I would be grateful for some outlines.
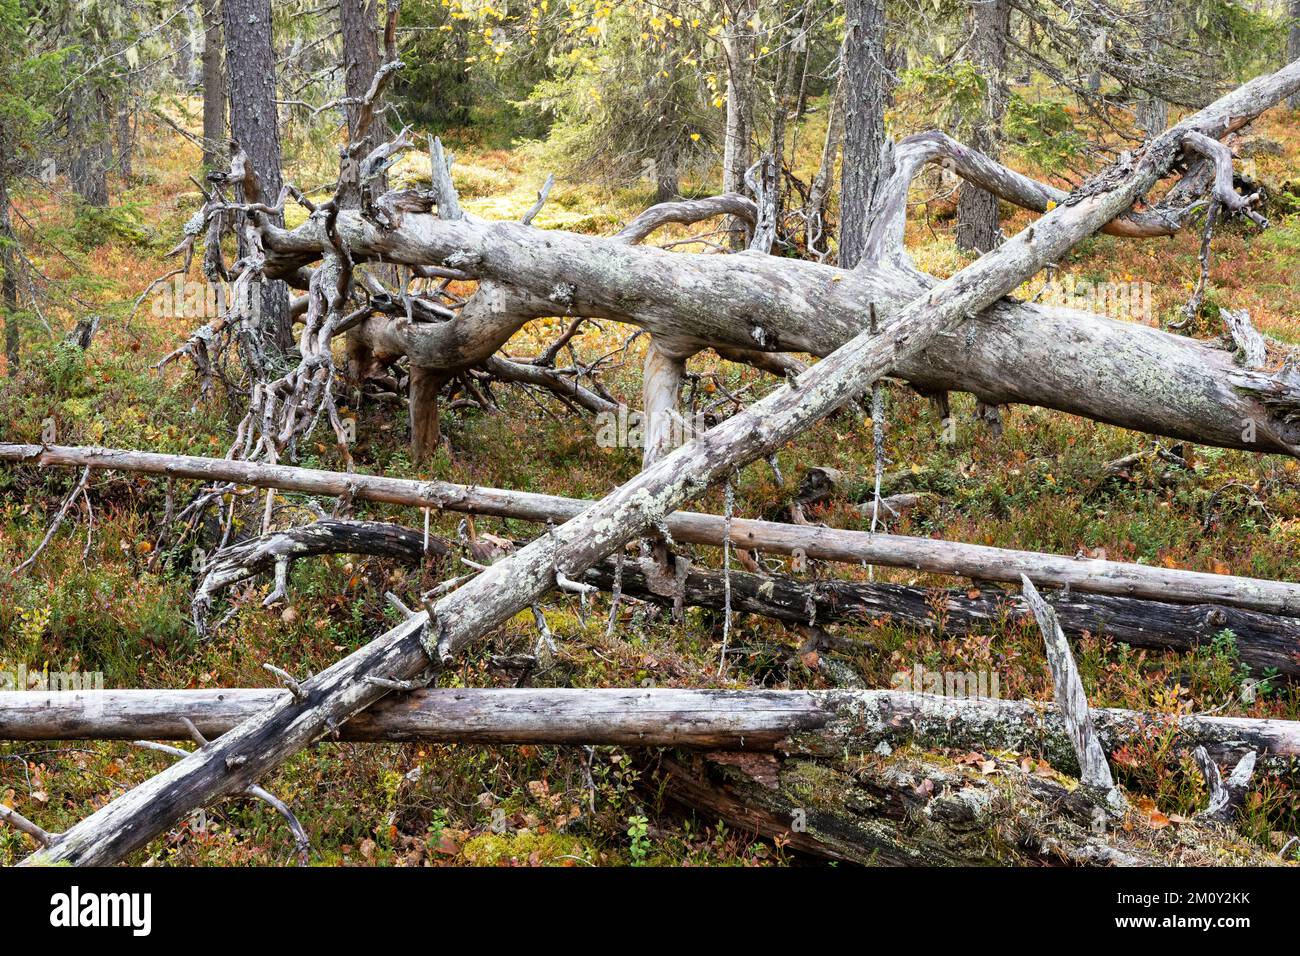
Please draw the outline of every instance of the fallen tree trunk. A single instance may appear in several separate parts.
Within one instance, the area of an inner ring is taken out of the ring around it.
[[[802,581],[786,576],[694,569],[670,581],[653,558],[625,559],[622,568],[610,557],[586,570],[580,581],[607,592],[615,591],[674,607],[689,606],[748,612],[794,624],[891,624],[949,634],[974,633],[1033,614],[1020,595],[995,589],[935,589],[831,579]],[[1068,588],[1052,600],[1062,628],[1069,635],[1091,634],[1138,647],[1183,651],[1210,645],[1228,630],[1237,658],[1253,671],[1300,675],[1300,618],[1251,611],[1217,604],[1181,604],[1105,595],[1071,596]],[[276,585],[262,606],[287,598],[289,562],[302,557],[332,553],[363,554],[394,559],[410,564],[451,553],[453,547],[441,538],[387,523],[326,519],[300,527],[272,532],[213,553],[192,602],[196,629],[203,635],[210,604],[222,588],[274,568]]]
[[[107,864],[141,847],[193,810],[248,786],[388,693],[385,682],[415,679],[428,670],[431,661],[445,665],[462,648],[635,537],[739,467],[769,453],[839,407],[938,334],[994,303],[1127,209],[1175,165],[1187,131],[1219,136],[1243,116],[1255,115],[1300,85],[1300,63],[1248,84],[1156,138],[1133,165],[1096,176],[1031,227],[961,271],[906,308],[878,333],[864,332],[795,379],[641,472],[637,477],[549,534],[488,568],[469,583],[314,677],[297,683],[289,699],[241,725],[101,808],[24,861],[28,864]],[[745,269],[736,269],[739,285],[730,280],[711,290],[640,269],[634,277],[648,289],[664,289],[702,314],[724,289],[746,298]],[[443,238],[442,255],[422,261],[483,262],[493,251],[456,232],[460,219]],[[575,264],[585,286],[613,280],[617,294],[625,294],[613,255]],[[360,257],[373,255],[375,244],[400,249],[408,237],[367,223],[368,243],[346,242]],[[565,258],[557,248],[534,260],[542,274]],[[436,232],[439,221],[424,215],[407,217]],[[736,255],[727,262],[761,258]]]
[[[1086,558],[1075,558],[931,539],[732,518],[730,539],[736,547],[774,553],[797,553],[818,560],[897,567],[1016,584],[1024,573],[1042,584],[1087,592],[1198,604],[1215,604],[1300,617],[1300,584],[1165,568]],[[229,460],[90,447],[85,448],[0,443],[0,460],[50,466],[129,471],[208,481],[219,481],[396,504],[506,517],[538,523],[563,523],[581,514],[592,501],[516,491]],[[721,546],[725,524],[724,517],[692,512],[674,512],[662,520],[674,540],[692,544]]]
[[[1033,617],[1021,595],[995,589],[941,590],[890,584],[852,582],[833,579],[805,582],[782,576],[766,576],[733,571],[729,574],[730,608],[800,625],[884,623],[956,635],[986,631],[1000,623]],[[1208,646],[1226,630],[1233,632],[1232,644],[1240,661],[1257,674],[1274,668],[1280,674],[1300,675],[1300,619],[1211,604],[1181,604],[1104,595],[1084,595],[1057,592],[1050,598],[1065,634],[1078,637],[1086,633],[1136,647],[1182,651]],[[726,607],[728,583],[722,572],[691,570],[679,584],[658,583],[653,572],[628,559],[621,573],[621,592],[669,606],[678,603],[722,611]],[[618,573],[608,560],[588,570],[581,580],[610,592]]]
[[[609,557],[587,569],[580,581],[604,591],[648,599],[666,606],[690,606],[747,612],[795,624],[890,624],[947,634],[977,633],[1018,618],[1032,618],[1032,611],[1019,594],[989,588],[939,590],[892,584],[835,580],[802,581],[788,576],[690,569],[683,578],[668,580],[654,559],[626,559],[621,568]],[[1300,618],[1245,610],[1215,603],[1181,604],[1109,595],[1077,595],[1066,591],[1054,594],[1052,603],[1065,634],[1101,636],[1136,647],[1183,651],[1211,645],[1228,630],[1237,659],[1256,673],[1300,674]],[[275,587],[262,606],[287,598],[287,562],[304,556],[332,553],[364,554],[416,563],[430,555],[448,555],[453,547],[442,539],[393,524],[326,519],[302,527],[274,532],[221,550],[213,554],[193,601],[195,621],[200,633],[212,600],[220,589],[275,567]]]
[[[862,864],[967,865],[1020,863],[1141,864],[1188,862],[1271,862],[1268,856],[1219,828],[1179,826],[1176,840],[1153,839],[1139,820],[1131,838],[1121,829],[1099,834],[1092,804],[1038,765],[985,754],[1034,754],[1067,774],[1078,769],[1060,713],[1048,703],[945,697],[894,691],[793,691],[518,689],[437,689],[391,695],[345,724],[338,735],[344,740],[692,748],[707,752],[643,759],[642,766],[661,775],[667,796],[708,817],[818,856]],[[205,738],[220,734],[292,696],[284,690],[217,690],[0,693],[0,739],[40,740],[113,739],[188,739],[196,727]],[[1264,766],[1291,773],[1300,754],[1300,723],[1285,721],[1145,714],[1117,709],[1092,709],[1091,718],[1108,752],[1130,742],[1172,738],[1175,750],[1203,748],[1219,763],[1230,763],[1244,752],[1259,753]],[[917,746],[979,755],[954,762],[925,756]]]
[[[323,519],[310,524],[272,532],[216,551],[202,569],[203,577],[192,600],[193,615],[197,632],[202,636],[205,632],[206,616],[215,595],[222,589],[267,571],[274,571],[275,587],[262,604],[269,606],[287,597],[288,573],[292,562],[305,557],[339,553],[356,553],[414,562],[426,557],[447,555],[449,547],[441,538],[423,535],[417,531],[382,522]]]
[[[703,349],[829,354],[866,327],[871,305],[884,323],[938,283],[908,263],[901,244],[908,186],[923,161],[949,160],[965,178],[1027,208],[1043,210],[1068,198],[1063,192],[1027,179],[933,132],[906,140],[894,150],[899,173],[883,190],[866,257],[854,271],[770,256],[682,255],[628,244],[623,236],[603,238],[465,218],[446,220],[415,213],[393,230],[382,230],[355,213],[339,216],[339,228],[357,257],[412,264],[445,263],[492,286],[491,296],[476,297],[454,318],[438,324],[384,316],[364,321],[355,334],[377,355],[408,356],[413,364],[449,375],[485,362],[527,321],[556,314],[618,320],[646,329],[661,348],[682,360]],[[987,405],[1020,403],[1056,409],[1127,428],[1224,447],[1295,455],[1300,447],[1300,380],[1285,370],[1275,374],[1239,365],[1231,350],[1119,319],[1130,317],[1127,298],[1123,315],[1111,318],[1079,310],[1004,300],[972,315],[890,370],[925,391],[968,391]],[[291,278],[320,256],[319,240],[306,228],[290,232],[271,230],[266,236],[269,273]],[[1129,213],[1123,236],[1168,235],[1180,226],[1196,196],[1179,194],[1188,204],[1169,213]],[[1214,136],[1238,129],[1259,107],[1214,125]],[[429,200],[407,195],[415,210],[431,208]]]
[[[422,689],[388,696],[340,727],[339,741],[565,745],[610,745],[774,752],[787,756],[826,757],[874,752],[883,744],[957,750],[1006,750],[1039,756],[1064,772],[1077,772],[1077,762],[1058,710],[1049,702],[942,696],[891,690],[780,691],[530,688],[514,689]],[[190,720],[208,739],[225,734],[242,722],[292,698],[282,689],[120,690],[97,691],[0,691],[0,740],[191,739]],[[1090,713],[1107,752],[1154,734],[1173,735],[1176,750],[1203,746],[1220,763],[1231,763],[1248,751],[1258,751],[1265,767],[1286,768],[1300,755],[1300,722],[1236,717],[1154,714],[1114,708],[1093,708]]]

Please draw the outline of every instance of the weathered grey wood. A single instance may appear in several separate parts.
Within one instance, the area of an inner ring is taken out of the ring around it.
[[[1026,572],[1043,584],[1091,593],[1251,609],[1266,613],[1300,616],[1300,584],[1007,549],[940,540],[733,518],[730,539],[736,547],[776,553],[800,552],[812,559],[899,567],[998,582],[1017,583]],[[434,481],[420,481],[232,460],[104,448],[0,443],[0,461],[29,463],[45,467],[87,467],[98,470],[120,470],[207,481],[222,481],[316,494],[512,518],[546,524],[571,520],[592,504],[587,500]],[[663,520],[674,540],[686,543],[721,546],[724,530],[723,517],[693,512],[674,512]]]
[[[303,693],[273,707],[110,803],[66,831],[58,843],[28,857],[25,864],[92,864],[119,861],[196,808],[244,788],[388,693],[370,679],[413,680],[428,669],[430,659],[444,664],[469,643],[537,601],[563,577],[572,578],[744,464],[768,454],[846,402],[937,335],[992,304],[1127,209],[1175,165],[1183,135],[1191,129],[1219,136],[1240,116],[1256,114],[1300,84],[1299,64],[1246,85],[1157,138],[1131,167],[1112,169],[1089,181],[1065,203],[902,310],[879,333],[863,332],[800,376],[653,465],[561,527],[497,562],[432,607],[432,617],[419,613],[301,685]],[[420,236],[420,261],[478,268],[500,255],[500,249],[462,240],[464,220],[447,223],[425,215],[409,215],[404,224]],[[532,259],[533,275],[549,273],[566,287],[598,287],[618,271],[611,255],[565,264],[554,249]],[[401,248],[409,230],[381,230],[373,224],[357,222],[361,235],[344,237],[354,255],[371,256],[379,245]],[[671,298],[692,299],[700,311],[722,290],[679,284],[670,275],[635,275],[649,287],[669,287]],[[267,244],[274,246],[293,233],[283,233]]]
[[[1222,778],[1218,766],[1205,747],[1199,745],[1193,749],[1193,757],[1204,778],[1209,795],[1207,807],[1196,816],[1200,819],[1223,824],[1231,823],[1249,788],[1249,784],[1257,761],[1256,751],[1249,751],[1238,761],[1226,783]]]
[[[511,288],[473,297],[455,321],[419,324],[399,319],[367,322],[360,331],[378,352],[409,355],[419,364],[456,370],[484,361],[527,319],[556,313],[555,289],[574,289],[562,304],[565,314],[611,318],[639,325],[682,354],[709,347],[805,351],[825,356],[861,330],[871,303],[886,321],[936,281],[874,250],[851,276],[830,267],[770,257],[684,256],[630,246],[617,250],[611,240],[503,223],[463,222],[434,226],[431,217],[414,215],[398,231],[382,232],[345,215],[339,225],[358,255],[421,265],[454,257],[456,268]],[[892,370],[927,391],[969,391],[987,405],[1029,404],[1058,409],[1129,428],[1227,447],[1294,454],[1300,446],[1300,389],[1284,378],[1238,368],[1229,354],[1205,343],[1071,309],[1002,302],[968,320]],[[906,189],[916,164],[944,158],[980,187],[1038,210],[1066,200],[1066,193],[1019,175],[937,133],[897,145],[895,162],[910,150],[910,172],[900,172],[873,224],[873,237],[904,216]],[[291,276],[320,256],[309,235],[299,230],[267,236],[270,269]],[[1104,228],[1126,235],[1166,235],[1180,227],[1183,207],[1138,213],[1127,210]],[[1274,96],[1260,86],[1241,98],[1242,114],[1191,123],[1209,136],[1237,129]],[[1300,85],[1296,76],[1279,74],[1274,79],[1284,90]],[[1182,138],[1160,140],[1168,147],[1183,149]]]
[[[1085,692],[1068,643],[1056,619],[1054,610],[1041,598],[1029,577],[1023,576],[1022,580],[1023,594],[1034,613],[1043,636],[1048,660],[1053,678],[1055,698],[1079,762],[1081,783],[1107,794],[1117,793],[1105,752],[1094,729]]]
[[[216,594],[238,582],[272,570],[276,574],[275,587],[262,603],[265,607],[287,598],[287,575],[293,562],[305,557],[338,553],[357,553],[414,562],[424,557],[446,555],[449,549],[445,541],[436,537],[426,538],[421,532],[390,523],[331,519],[324,519],[305,525],[276,531],[228,546],[213,553],[202,568],[203,576],[192,599],[193,618],[199,635],[205,634],[207,613]]]
[[[1077,773],[1077,761],[1063,721],[1052,703],[940,696],[895,690],[769,691],[547,688],[475,689],[421,689],[388,696],[340,726],[338,739],[345,741],[405,741],[491,744],[608,745],[762,751],[809,756],[863,753],[910,743],[932,748],[1010,750],[1039,755],[1064,772]],[[0,691],[0,740],[191,739],[188,720],[207,738],[214,738],[292,697],[288,691],[277,689],[126,690],[38,692]],[[1097,734],[1108,752],[1151,731],[1173,732],[1178,749],[1201,747],[1225,764],[1257,750],[1265,766],[1281,767],[1300,755],[1300,722],[1215,716],[1146,714],[1123,709],[1094,708],[1092,714]]]

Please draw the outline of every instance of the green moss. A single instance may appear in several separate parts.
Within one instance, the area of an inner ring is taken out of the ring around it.
[[[468,864],[480,866],[522,865],[561,866],[595,862],[596,851],[576,837],[555,832],[540,833],[528,830],[521,830],[514,833],[505,834],[489,833],[474,837],[465,843],[461,854]]]

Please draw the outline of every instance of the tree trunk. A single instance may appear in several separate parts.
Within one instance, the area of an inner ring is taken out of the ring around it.
[[[1169,104],[1158,96],[1149,92],[1140,92],[1136,115],[1137,125],[1146,133],[1148,138],[1156,136],[1168,127]],[[1147,30],[1150,39],[1150,49],[1153,54],[1158,54],[1164,40],[1168,38],[1169,32],[1172,26],[1172,19],[1169,0],[1146,0]]]
[[[844,112],[844,133],[840,199],[839,266],[848,269],[856,267],[861,259],[870,227],[872,207],[881,173],[882,153],[886,142],[884,117],[887,94],[884,65],[886,25],[883,0],[846,0],[846,37],[843,50]]]
[[[133,164],[134,138],[133,117],[135,104],[128,89],[116,110],[116,126],[115,135],[118,152],[118,168],[123,180],[129,184],[133,178]]]
[[[413,458],[417,461],[424,461],[436,451],[441,440],[439,398],[440,392],[450,379],[437,371],[412,364],[410,368],[408,406],[410,432]]]
[[[340,740],[691,748],[700,752],[640,757],[651,787],[698,812],[805,853],[864,865],[1115,864],[1186,863],[1192,851],[1215,861],[1266,862],[1266,855],[1223,828],[1183,822],[1163,839],[1145,829],[1098,829],[1094,803],[1023,755],[1040,755],[1060,772],[1074,773],[1076,763],[1066,728],[1056,710],[1042,703],[892,691],[773,691],[521,689],[436,689],[390,695],[339,728]],[[0,739],[40,740],[111,739],[188,739],[193,727],[210,740],[292,698],[289,692],[272,690],[0,692]],[[1207,761],[1229,762],[1244,752],[1259,752],[1265,765],[1287,774],[1300,750],[1300,734],[1294,722],[1189,716],[1175,717],[1094,708],[1089,715],[1107,751],[1158,734],[1178,752],[1205,746]],[[929,758],[911,745],[970,755],[958,761]]]
[[[682,605],[724,610],[729,587],[732,612],[753,613],[795,625],[864,624],[879,622],[946,635],[984,634],[1000,623],[1022,620],[1033,623],[1031,612],[1021,596],[995,588],[937,590],[890,584],[873,584],[832,579],[804,582],[787,577],[691,570],[683,581],[668,588],[659,584],[654,568],[626,558],[622,575],[622,593],[668,606]],[[1225,631],[1231,631],[1230,652],[1255,674],[1274,672],[1300,676],[1300,618],[1251,611],[1209,603],[1185,604],[1068,591],[1051,596],[1061,628],[1070,636],[1090,635],[1137,647],[1184,652],[1214,645]],[[590,568],[581,580],[610,592],[616,576],[611,561]]]
[[[983,106],[971,124],[970,145],[996,160],[1001,152],[1001,129],[1008,98],[1006,75],[1006,51],[1010,28],[1011,0],[974,0],[971,4],[971,56],[986,84]],[[982,253],[997,246],[1001,236],[997,197],[969,182],[963,182],[959,193],[956,241],[959,248]]]
[[[688,606],[753,613],[796,625],[869,624],[880,622],[948,635],[982,633],[995,626],[1033,618],[1032,610],[1021,596],[990,587],[944,590],[838,580],[800,581],[790,577],[733,572],[726,574],[695,569],[682,578],[664,582],[661,559],[643,558],[630,563],[625,557],[621,574],[611,558],[592,566],[581,580],[609,593],[619,581],[623,593],[673,607]],[[1121,590],[1115,581],[1085,579],[1073,596],[1068,587],[1052,601],[1061,628],[1072,636],[1093,635],[1138,647],[1183,651],[1212,646],[1229,631],[1232,654],[1255,673],[1300,674],[1300,618],[1210,603],[1179,604],[1121,596],[1086,593],[1095,588]],[[412,564],[453,551],[447,542],[395,524],[327,519],[296,528],[273,532],[224,548],[210,556],[192,602],[196,629],[203,635],[213,597],[233,584],[274,568],[275,587],[262,606],[287,600],[290,563],[305,557],[337,553],[364,554],[389,558]],[[1052,556],[1026,556],[1027,573],[1044,583],[1054,577]],[[1010,578],[1006,565],[998,569],[996,556],[988,563],[993,575]],[[952,551],[995,551],[955,545]],[[1168,597],[1184,593],[1177,580]],[[1296,592],[1296,587],[1282,584],[1274,590]],[[1148,587],[1125,589],[1151,591],[1158,573]],[[1127,571],[1140,578],[1136,564]],[[1257,582],[1260,590],[1267,590],[1269,582]],[[807,555],[805,547],[787,549]]]
[[[259,184],[260,197],[244,199],[274,205],[282,188],[281,153],[276,102],[276,62],[271,29],[272,17],[270,0],[222,0],[226,73],[229,89],[231,135],[247,155]],[[293,347],[293,328],[286,285],[279,281],[264,282],[260,293],[257,319],[264,339],[282,353]]]
[[[1185,865],[1191,860],[1210,864],[1233,859],[1243,865],[1269,865],[1277,857],[1222,827],[1189,823],[1159,834],[1145,827],[1108,827],[1096,804],[1081,789],[1007,759],[974,754],[959,762],[884,748],[884,754],[819,760],[758,754],[713,752],[641,763],[653,786],[708,819],[722,819],[735,830],[777,840],[790,850],[864,866],[998,866],[1089,865],[1116,866]]]
[[[661,155],[655,162],[655,181],[656,185],[655,202],[660,203],[667,202],[677,199],[680,195],[680,184],[677,160],[675,156],[667,155]]]
[[[202,7],[208,3],[219,3],[221,0],[187,0],[184,8],[187,42],[186,66],[183,81],[190,90],[197,88],[201,82],[202,65],[200,44],[205,40],[201,14],[195,11],[196,6]]]
[[[222,0],[198,0],[201,9],[204,38],[202,57],[203,121],[203,167],[208,173],[222,168],[225,161],[226,122],[226,83],[224,65],[224,45],[220,4]]]
[[[1300,618],[1300,584],[1087,558],[1071,557],[922,538],[782,523],[732,517],[729,538],[737,548],[859,565],[881,565],[1014,584],[1024,573],[1043,585],[1099,594],[1183,603],[1220,605]],[[325,471],[276,464],[110,449],[0,443],[0,461],[25,462],[44,467],[75,467],[163,475],[176,479],[224,482],[393,504],[496,516],[544,524],[562,524],[582,515],[593,501],[440,482]],[[666,514],[662,520],[675,542],[720,547],[727,521],[721,516],[684,511]]]
[[[79,200],[89,206],[101,208],[108,205],[107,167],[107,145],[109,141],[105,126],[106,116],[102,94],[95,89],[84,96],[75,98],[69,104],[66,123],[70,150],[69,177]]]
[[[758,0],[722,0],[725,18],[722,40],[727,77],[726,110],[723,162],[723,193],[743,193],[745,189],[744,175],[751,164],[752,150],[751,146],[754,132],[756,34],[752,21],[757,14]],[[740,220],[733,218],[729,221],[731,247],[739,249],[746,245],[744,226]]]
[[[417,689],[384,698],[340,727],[338,740],[448,742],[495,745],[607,745],[712,749],[821,757],[872,753],[882,744],[956,750],[1012,750],[1039,755],[1064,773],[1078,772],[1077,762],[1061,716],[1050,703],[894,690],[825,691],[533,688],[507,689]],[[191,739],[184,718],[190,719],[207,738],[215,738],[284,701],[291,693],[281,689],[213,689],[51,690],[0,691],[0,740]],[[1091,708],[1089,714],[1108,753],[1156,729],[1171,734],[1174,752],[1203,746],[1216,761],[1227,763],[1256,750],[1264,767],[1285,771],[1300,754],[1300,722],[1236,717],[1153,714],[1114,708]]]
[[[345,94],[351,100],[356,100],[346,109],[350,144],[363,144],[360,150],[361,158],[386,140],[385,125],[382,119],[372,111],[363,109],[360,103],[369,89],[381,64],[378,36],[378,14],[375,0],[340,0],[339,11],[345,74]],[[342,206],[357,207],[360,203],[360,188],[358,183],[347,183],[340,199]],[[373,195],[379,195],[387,190],[386,175],[380,174],[371,180]],[[367,129],[356,128],[367,117],[371,118]]]
[[[4,323],[4,346],[6,361],[7,375],[12,378],[18,375],[20,360],[20,332],[18,322],[17,271],[17,261],[12,244],[15,240],[11,225],[8,186],[8,175],[4,160],[0,158],[0,309],[3,313]],[[0,153],[5,149],[3,127],[0,125]]]

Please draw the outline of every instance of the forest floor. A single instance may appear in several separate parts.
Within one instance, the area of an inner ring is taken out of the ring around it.
[[[33,567],[17,577],[8,572],[36,548],[74,472],[0,468],[0,670],[99,671],[109,687],[266,687],[265,661],[300,675],[321,670],[396,622],[383,593],[413,594],[454,571],[343,557],[302,562],[292,574],[292,608],[260,608],[269,581],[237,595],[238,613],[209,640],[200,643],[189,621],[189,555],[152,553],[167,486],[153,477],[97,474],[92,481],[93,527],[79,510]],[[920,506],[888,526],[894,532],[1071,555],[1080,551],[1154,565],[1292,580],[1300,547],[1300,462],[1203,447],[1183,449],[1188,468],[1153,459],[1124,479],[1105,477],[1104,464],[1155,443],[1147,436],[1040,409],[1011,408],[999,437],[975,420],[970,396],[954,396],[955,438],[946,442],[929,402],[897,383],[887,387],[887,493],[926,492]],[[621,749],[329,743],[300,754],[263,784],[293,806],[312,836],[314,863],[374,865],[785,864],[783,849],[665,804],[646,766]],[[32,188],[19,198],[20,210],[44,238],[29,247],[52,306],[25,320],[25,362],[0,388],[0,433],[5,441],[38,441],[45,418],[56,419],[59,442],[222,456],[239,415],[220,400],[200,401],[191,371],[177,362],[160,375],[150,369],[202,320],[131,311],[202,199],[187,177],[198,168],[197,151],[164,127],[142,128],[133,181],[114,183],[114,212],[74,215],[66,196]],[[464,408],[444,416],[448,445],[425,467],[411,464],[402,409],[373,403],[345,412],[358,418],[357,466],[361,471],[596,498],[637,473],[639,449],[599,447],[593,421],[576,419],[555,403],[506,387],[497,415]],[[792,652],[800,640],[775,621],[738,617],[724,678],[718,676],[720,616],[690,609],[682,625],[638,605],[623,605],[613,636],[605,636],[605,599],[583,614],[575,598],[556,594],[545,607],[559,653],[526,677],[532,686],[823,687],[822,673]],[[1274,679],[1247,705],[1231,634],[1188,655],[1134,650],[1100,634],[1078,642],[1077,661],[1092,705],[1300,719],[1300,687]],[[873,687],[910,668],[996,671],[1003,697],[1051,699],[1051,682],[1040,637],[1031,625],[1013,620],[967,637],[903,630],[884,622],[835,628],[861,648],[844,659]],[[0,744],[0,799],[50,830],[60,830],[161,768],[168,758],[115,743]],[[1214,305],[1245,307],[1265,334],[1300,344],[1300,215],[1293,208],[1262,235],[1232,225],[1215,239],[1208,310],[1190,334],[1217,337]],[[807,467],[829,464],[846,475],[845,487],[808,517],[836,527],[868,529],[873,466],[869,423],[844,412],[812,429],[777,455],[784,486],[762,462],[743,470],[736,491],[736,514],[778,518]],[[1198,232],[1142,243],[1095,236],[1059,265],[1058,282],[1148,281],[1155,323],[1175,319],[1198,273]],[[282,820],[261,803],[242,801],[212,807],[132,859],[149,864],[278,864],[293,857]],[[467,210],[488,218],[518,218],[549,171],[541,148],[494,149],[465,135],[449,137],[458,157],[453,173]],[[1160,827],[1205,805],[1204,786],[1193,764],[1153,745],[1115,755],[1120,779]],[[561,180],[536,224],[606,234],[652,202],[649,186],[620,190]],[[922,269],[948,275],[970,260],[952,244],[955,198],[927,179],[918,188],[908,243]],[[524,613],[466,656],[447,686],[511,686],[520,678],[493,660],[531,650],[536,638],[532,616]],[[1245,804],[1242,827],[1264,849],[1300,829],[1300,796],[1287,780],[1263,775]],[[760,372],[716,361],[709,352],[691,363],[692,387],[713,400],[729,391],[751,400],[775,385]],[[1296,114],[1266,117],[1251,134],[1282,146],[1255,159],[1260,177],[1284,182],[1300,164]],[[604,381],[632,407],[639,406],[641,338]],[[74,319],[89,311],[105,317],[89,353],[58,343]],[[562,327],[550,320],[531,324],[506,347],[516,355],[535,355]],[[793,149],[801,175],[809,173],[821,143],[820,113],[812,113]],[[327,181],[326,150],[302,146],[291,167],[300,183]],[[609,324],[576,340],[583,357],[619,349],[629,330]],[[950,578],[876,568],[875,579],[949,588]],[[30,852],[28,837],[0,828],[0,865]],[[418,511],[366,504],[357,514],[419,526]],[[525,539],[538,531],[524,523],[482,519],[477,529]],[[283,495],[278,521],[310,520],[300,495]],[[866,578],[867,569],[812,564],[809,576]],[[305,448],[304,466],[338,467],[333,447]],[[454,537],[459,516],[434,514],[433,530]],[[1005,209],[1004,230],[1013,233],[1033,217]],[[698,560],[719,567],[718,551],[699,548]],[[717,490],[699,508],[722,512]],[[415,156],[396,175],[420,175]]]

